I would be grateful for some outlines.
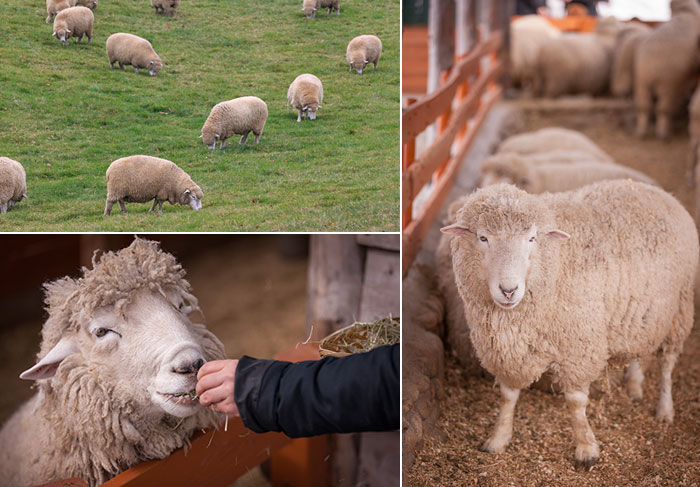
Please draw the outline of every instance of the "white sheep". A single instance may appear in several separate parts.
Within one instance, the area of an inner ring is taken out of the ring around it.
[[[509,137],[500,144],[498,148],[498,152],[513,152],[526,155],[538,153],[549,152],[555,150],[571,150],[589,153],[596,161],[603,162],[607,161],[613,162],[612,158],[595,144],[592,140],[579,132],[559,127],[548,127],[536,131],[519,134]]]
[[[531,91],[537,57],[540,48],[547,40],[559,38],[562,34],[560,30],[543,17],[539,15],[527,15],[519,18],[510,23],[510,75],[514,83],[522,85],[524,89]]]
[[[124,69],[124,65],[130,65],[134,67],[136,73],[141,69],[148,69],[149,75],[154,76],[161,71],[163,65],[160,58],[153,48],[149,41],[133,34],[125,33],[116,33],[109,36],[106,42],[106,49],[111,70],[116,61],[121,69]]]
[[[624,97],[632,94],[634,83],[633,84],[634,70],[634,60],[636,48],[653,30],[644,24],[633,22],[625,27],[620,34],[618,44],[614,51],[611,71],[610,88],[612,95],[619,97]]]
[[[348,44],[346,52],[346,59],[350,67],[351,72],[354,68],[358,74],[362,74],[363,69],[371,62],[376,70],[377,64],[382,52],[382,45],[381,41],[377,36],[371,35],[361,35],[352,39]]]
[[[36,364],[21,374],[21,378],[35,381],[38,392],[12,416],[0,432],[0,471],[4,485],[26,486],[79,476],[94,487],[141,461],[164,458],[187,443],[192,433],[217,423],[212,411],[201,407],[191,392],[195,389],[197,369],[206,361],[225,358],[223,345],[204,325],[192,323],[177,307],[182,299],[197,310],[197,300],[191,293],[184,271],[173,256],[160,250],[158,243],[137,238],[129,247],[117,252],[107,252],[77,279],[66,277],[45,285],[48,317],[42,329],[42,341]]]
[[[307,116],[311,120],[315,120],[316,116],[316,112],[321,106],[323,99],[323,86],[319,78],[311,74],[301,74],[290,84],[287,95],[287,100],[298,112],[298,117],[297,122],[301,122],[302,118]]]
[[[153,212],[158,204],[158,213],[162,215],[162,206],[165,201],[175,204],[189,205],[195,211],[201,209],[203,193],[200,187],[192,180],[190,176],[171,161],[155,157],[140,155],[135,155],[114,160],[106,171],[107,183],[107,196],[104,214],[110,215],[113,204],[118,202],[122,212],[126,213],[125,202],[145,202],[153,200],[153,204],[149,212]]]
[[[81,42],[83,35],[87,36],[88,44],[91,40],[93,30],[94,16],[90,8],[80,6],[66,8],[60,11],[55,17],[53,27],[53,36],[60,40],[64,46],[68,45],[68,40],[72,37],[76,37],[76,43]]]
[[[5,157],[0,157],[0,212],[4,214],[22,199],[27,198],[26,175],[24,168],[20,163],[12,159]]]
[[[531,195],[507,183],[487,187],[471,194],[457,214],[457,222],[441,230],[457,237],[452,239],[453,268],[458,289],[463,300],[473,346],[484,368],[494,375],[500,385],[503,402],[493,434],[482,447],[487,452],[503,452],[511,438],[514,406],[521,391],[547,371],[561,388],[572,414],[576,464],[589,468],[599,459],[599,446],[585,416],[590,383],[600,377],[610,361],[625,361],[659,352],[661,375],[657,419],[670,423],[674,416],[671,389],[673,367],[693,324],[693,288],[699,255],[698,234],[691,216],[673,196],[656,187],[632,181],[604,181],[570,192]]]
[[[634,97],[637,114],[636,136],[641,137],[647,136],[652,110],[656,115],[656,137],[663,139],[670,137],[672,117],[681,106],[694,87],[689,81],[697,78],[697,72],[700,62],[698,55],[698,41],[700,37],[700,7],[697,0],[671,0],[671,19],[658,27],[642,40],[635,51]]]
[[[155,8],[155,13],[173,17],[177,15],[177,11],[180,5],[181,0],[150,0],[150,5]]]
[[[558,38],[550,39],[543,43],[538,52],[534,77],[533,91],[536,96],[556,97],[567,94],[576,94],[585,93],[594,95],[601,94],[608,88],[612,55],[616,43],[619,30],[619,21],[610,17],[598,20],[594,34],[567,33]]]
[[[209,149],[215,150],[217,141],[221,141],[220,148],[224,148],[226,139],[235,134],[241,135],[240,144],[245,144],[249,133],[253,131],[255,144],[258,144],[266,122],[268,111],[266,103],[258,97],[250,96],[245,96],[219,103],[213,107],[203,126],[200,137]]]
[[[78,6],[84,6],[93,10],[98,7],[98,0],[68,0],[70,4],[71,7]]]
[[[47,14],[46,23],[49,23],[54,16],[60,11],[64,9],[68,8],[75,5],[71,5],[71,1],[76,1],[74,0],[46,0],[46,6]]]
[[[602,163],[594,161],[564,162],[552,161],[548,162],[534,161],[514,153],[500,153],[482,160],[481,170],[483,186],[504,182],[512,184],[530,193],[537,194],[547,191],[552,192],[560,192],[578,188],[597,181],[617,179],[629,179],[655,185],[659,185],[653,179],[640,172],[625,166],[606,162]]]
[[[315,17],[316,11],[320,8],[328,8],[328,14],[331,15],[334,9],[339,17],[339,0],[303,0],[302,10],[306,17],[310,19]]]

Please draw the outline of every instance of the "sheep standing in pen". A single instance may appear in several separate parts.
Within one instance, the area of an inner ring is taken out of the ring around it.
[[[154,76],[162,70],[162,63],[160,58],[153,48],[149,41],[133,34],[125,33],[116,33],[109,36],[106,42],[106,49],[111,70],[116,61],[121,69],[124,69],[124,65],[132,65],[137,73],[141,69],[148,69],[150,75]]]
[[[527,15],[514,20],[510,25],[510,72],[511,78],[515,84],[519,84],[526,90],[531,91],[534,77],[534,69],[540,47],[550,39],[557,39],[563,34],[544,17],[537,15]]]
[[[220,148],[224,148],[226,139],[236,134],[241,135],[240,144],[245,144],[249,134],[253,131],[255,144],[258,144],[266,122],[268,111],[266,103],[258,97],[246,96],[219,103],[213,107],[203,126],[200,137],[209,149],[215,150],[216,143],[220,141]]]
[[[548,40],[539,48],[534,75],[533,91],[536,96],[556,97],[568,94],[587,94],[596,95],[601,94],[608,88],[613,51],[616,44],[620,24],[615,18],[609,17],[598,20],[594,34],[568,33],[558,38]]]
[[[576,131],[558,127],[548,127],[536,131],[519,134],[509,137],[500,144],[498,148],[498,153],[507,152],[514,152],[520,154],[529,155],[557,150],[570,150],[589,153],[597,162],[613,161],[611,157],[601,149],[590,139],[581,133]]]
[[[164,458],[187,443],[192,433],[218,422],[213,412],[201,407],[191,392],[195,389],[197,371],[204,362],[225,358],[223,345],[204,325],[194,324],[178,308],[178,301],[184,301],[197,310],[197,305],[184,271],[173,256],[160,250],[158,243],[137,238],[129,247],[94,258],[92,269],[82,268],[83,276],[76,279],[66,277],[45,285],[47,319],[43,327],[41,345],[36,364],[21,374],[21,378],[35,381],[38,392],[11,417],[0,432],[0,484],[11,486],[33,485],[75,477],[83,478],[91,486],[99,485],[124,470],[142,461]]]
[[[382,45],[381,41],[377,36],[371,35],[361,35],[352,39],[347,46],[346,55],[346,59],[350,67],[350,71],[355,70],[358,74],[362,74],[363,70],[369,63],[373,63],[375,70],[382,51]]]
[[[656,29],[641,41],[635,52],[635,78],[634,97],[637,114],[636,136],[641,137],[647,136],[652,112],[656,114],[656,137],[664,139],[671,135],[671,119],[681,106],[686,97],[697,84],[697,73],[700,63],[697,53],[700,36],[700,7],[696,0],[672,0],[670,4],[671,10],[671,19]]]
[[[175,204],[189,205],[195,211],[201,209],[203,193],[200,187],[194,183],[190,176],[181,169],[174,163],[168,160],[144,155],[136,155],[118,159],[111,163],[106,172],[107,182],[107,197],[104,215],[110,215],[113,204],[117,201],[122,212],[126,213],[125,202],[147,202],[153,199],[153,204],[149,212],[153,212],[158,204],[158,214],[162,214],[162,206],[165,201]]]
[[[482,182],[484,186],[502,182],[513,184],[529,193],[538,194],[546,191],[553,192],[560,192],[578,188],[597,181],[619,179],[629,179],[655,185],[659,185],[653,179],[640,172],[628,167],[616,164],[591,161],[571,162],[534,162],[514,153],[503,153],[486,158],[481,164]]]
[[[289,87],[287,95],[288,102],[298,111],[298,117],[297,122],[301,122],[302,118],[307,117],[311,120],[315,120],[317,111],[321,106],[323,99],[323,87],[319,78],[311,74],[301,74],[295,78]]]
[[[60,11],[75,5],[75,4],[71,5],[71,1],[75,0],[46,0],[46,7],[47,13],[46,24],[50,23],[51,19]]]
[[[91,41],[94,21],[94,16],[92,12],[89,8],[81,6],[77,6],[61,10],[55,17],[53,27],[53,36],[62,42],[64,46],[68,45],[68,40],[72,37],[76,37],[76,43],[81,41],[83,36],[87,36],[88,43]]]
[[[613,96],[620,97],[625,97],[631,95],[633,91],[634,66],[635,52],[637,47],[653,30],[644,24],[635,22],[630,24],[620,32],[618,45],[615,50],[611,70],[610,89]]]
[[[0,213],[4,214],[22,199],[27,198],[26,175],[24,168],[20,163],[12,159],[5,157],[0,157]]]
[[[503,401],[493,434],[482,447],[487,452],[503,452],[511,439],[514,407],[521,391],[547,372],[562,389],[572,414],[576,464],[589,468],[599,459],[599,446],[585,416],[589,385],[601,375],[609,363],[624,362],[658,352],[661,372],[660,393],[655,416],[662,422],[672,422],[674,414],[671,391],[673,367],[693,324],[693,291],[699,251],[698,234],[691,217],[676,199],[657,187],[630,181],[604,181],[571,192],[531,195],[510,185],[500,184],[481,189],[469,196],[457,215],[457,222],[441,230],[453,235],[451,246],[456,284],[464,303],[472,343],[483,367],[497,377]]]
[[[314,18],[316,11],[320,8],[328,8],[328,14],[331,15],[334,9],[339,17],[339,0],[303,0],[302,10],[308,19]]]
[[[166,16],[174,17],[177,15],[177,11],[180,5],[181,0],[150,0],[151,7],[154,7],[156,14],[162,14]]]

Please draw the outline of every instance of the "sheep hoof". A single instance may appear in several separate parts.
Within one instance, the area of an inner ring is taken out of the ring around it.
[[[482,445],[479,448],[480,451],[488,453],[496,453],[494,454],[504,453],[507,446],[510,440],[509,438],[505,441],[495,439],[491,437]]]
[[[577,470],[581,470],[589,472],[592,468],[598,461],[600,457],[588,457],[581,460],[576,459],[575,467]]]
[[[585,471],[590,471],[593,466],[599,461],[599,449],[598,444],[595,442],[591,444],[581,444],[577,445],[575,453],[575,463],[576,469],[582,469]]]
[[[664,407],[658,407],[656,414],[656,418],[659,422],[667,424],[673,424],[674,414],[673,407],[668,408]]]

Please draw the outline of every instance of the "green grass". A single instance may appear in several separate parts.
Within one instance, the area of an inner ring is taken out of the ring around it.
[[[63,46],[53,36],[42,1],[6,0],[0,3],[0,15],[8,32],[0,46],[0,155],[20,161],[26,169],[29,198],[0,218],[0,231],[399,231],[399,0],[354,0],[342,4],[340,18],[320,10],[316,18],[308,21],[301,11],[302,0],[249,1],[183,0],[177,18],[156,16],[147,0],[105,0],[96,8],[93,42]],[[204,191],[203,210],[195,212],[188,207],[165,205],[162,217],[147,213],[150,204],[126,204],[130,214],[122,215],[116,206],[111,217],[102,216],[106,194],[105,170],[114,159],[137,153],[170,159],[191,175]],[[198,137],[208,113],[217,102],[248,95],[258,96],[268,103],[268,119],[259,145],[254,145],[252,133],[246,146],[239,146],[235,135],[223,151],[210,152]],[[144,71],[109,69],[104,45],[108,35],[126,31],[149,39],[165,64],[162,72],[152,78]],[[324,101],[316,121],[296,122],[296,113],[286,102],[286,91],[296,75],[307,72],[317,75],[324,83]],[[359,34],[376,34],[382,39],[383,53],[376,71],[370,65],[362,76],[349,72],[344,53],[349,40]]]

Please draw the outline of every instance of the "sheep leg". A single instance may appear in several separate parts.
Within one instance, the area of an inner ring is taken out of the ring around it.
[[[225,147],[226,143],[224,140],[221,140],[220,144],[220,148],[223,149]]]
[[[81,42],[83,35],[84,34],[80,34],[77,38],[76,40],[76,44]]]
[[[153,203],[149,211],[149,213],[152,213],[156,207],[156,206],[158,202],[157,198],[154,198]]]
[[[512,436],[513,420],[514,409],[519,396],[520,390],[510,388],[500,383],[502,402],[497,421],[492,434],[486,442],[479,448],[483,451],[491,453],[503,453],[510,441]]]
[[[120,60],[118,63],[120,69],[123,70],[124,70],[124,65]]]
[[[297,122],[301,122],[302,117],[303,113],[303,110],[299,109],[298,111],[298,115]]]
[[[377,69],[378,59],[373,62],[374,68],[375,69]]]
[[[328,15],[330,16],[332,12],[333,8],[331,5],[328,9]]]
[[[588,472],[599,459],[599,447],[592,430],[586,417],[585,410],[588,403],[588,396],[587,392],[577,391],[565,393],[566,402],[571,412],[573,431],[576,444],[575,459],[577,467],[582,467]]]
[[[242,145],[246,143],[248,136],[250,132],[249,132],[245,134],[241,137],[239,144]]]
[[[134,69],[136,74],[137,73],[139,72],[139,68],[135,66]]]
[[[339,16],[339,4],[336,8],[336,15]]]
[[[47,19],[46,17],[46,22],[47,24],[50,23],[51,17],[52,19],[52,14],[48,14]]]
[[[646,136],[648,131],[651,110],[652,108],[652,95],[649,86],[645,86],[640,83],[639,82],[635,88],[635,105],[637,113],[636,137],[642,138]]]
[[[127,212],[125,204],[123,200],[118,200],[118,203],[121,210],[123,214],[126,214]]]
[[[161,215],[163,214],[162,208],[163,204],[164,201],[159,201],[158,204],[158,214]]]
[[[656,418],[660,421],[666,423],[673,423],[674,411],[672,396],[672,372],[678,357],[678,353],[663,352],[659,359],[659,363],[661,372],[660,389],[659,401],[657,405]]]
[[[111,211],[114,201],[108,200],[107,199],[104,214],[104,215],[108,216],[111,215]]]
[[[259,143],[259,140],[261,136],[261,133],[257,133],[259,134],[254,133],[254,143],[257,144]]]
[[[8,209],[7,204],[8,203],[0,203],[0,213],[2,214],[6,214]]]
[[[644,372],[638,360],[634,358],[630,363],[626,371],[625,375],[627,383],[627,391],[631,399],[636,400],[641,400],[643,395],[642,386],[644,379]]]

